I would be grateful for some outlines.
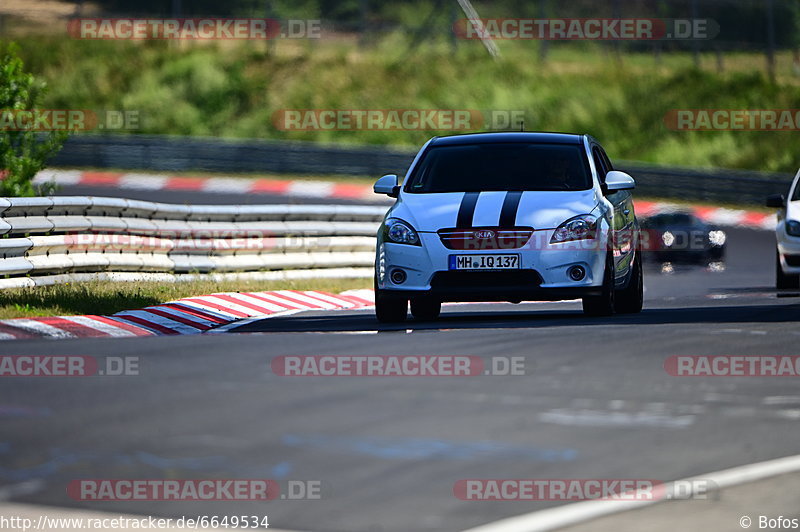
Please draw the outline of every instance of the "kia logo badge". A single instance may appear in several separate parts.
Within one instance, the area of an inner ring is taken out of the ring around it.
[[[490,230],[481,230],[473,232],[473,236],[476,238],[483,239],[490,239],[495,237],[495,232]]]

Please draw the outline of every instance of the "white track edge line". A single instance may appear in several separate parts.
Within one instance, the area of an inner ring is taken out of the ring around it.
[[[464,532],[537,532],[550,531],[585,522],[597,518],[642,508],[668,500],[668,498],[650,501],[585,501],[534,512],[500,520],[463,531]],[[776,476],[800,471],[800,454],[786,457],[740,466],[674,481],[665,487],[667,494],[675,483],[693,486],[692,482],[700,480],[711,481],[707,491],[714,491]]]

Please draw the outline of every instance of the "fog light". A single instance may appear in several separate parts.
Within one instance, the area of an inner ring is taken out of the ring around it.
[[[407,278],[407,275],[405,271],[401,269],[395,269],[391,271],[390,276],[391,281],[395,284],[401,284],[405,282]]]
[[[584,279],[586,275],[586,271],[584,267],[580,266],[573,266],[568,270],[568,274],[571,280],[576,281],[580,281]]]

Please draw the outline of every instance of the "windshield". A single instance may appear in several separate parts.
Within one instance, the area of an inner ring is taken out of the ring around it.
[[[591,188],[592,182],[583,150],[580,145],[537,144],[527,143],[493,143],[465,145],[431,147],[410,176],[406,191],[414,193],[471,192],[490,191],[554,191],[585,190]]]
[[[699,225],[700,221],[695,217],[690,214],[684,213],[673,213],[669,214],[660,214],[651,217],[642,224],[646,227],[653,227],[688,226]]]

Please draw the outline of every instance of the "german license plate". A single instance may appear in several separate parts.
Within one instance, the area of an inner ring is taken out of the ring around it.
[[[470,255],[449,255],[449,270],[491,270],[514,269],[520,268],[519,254],[490,254],[486,255],[472,254]]]

